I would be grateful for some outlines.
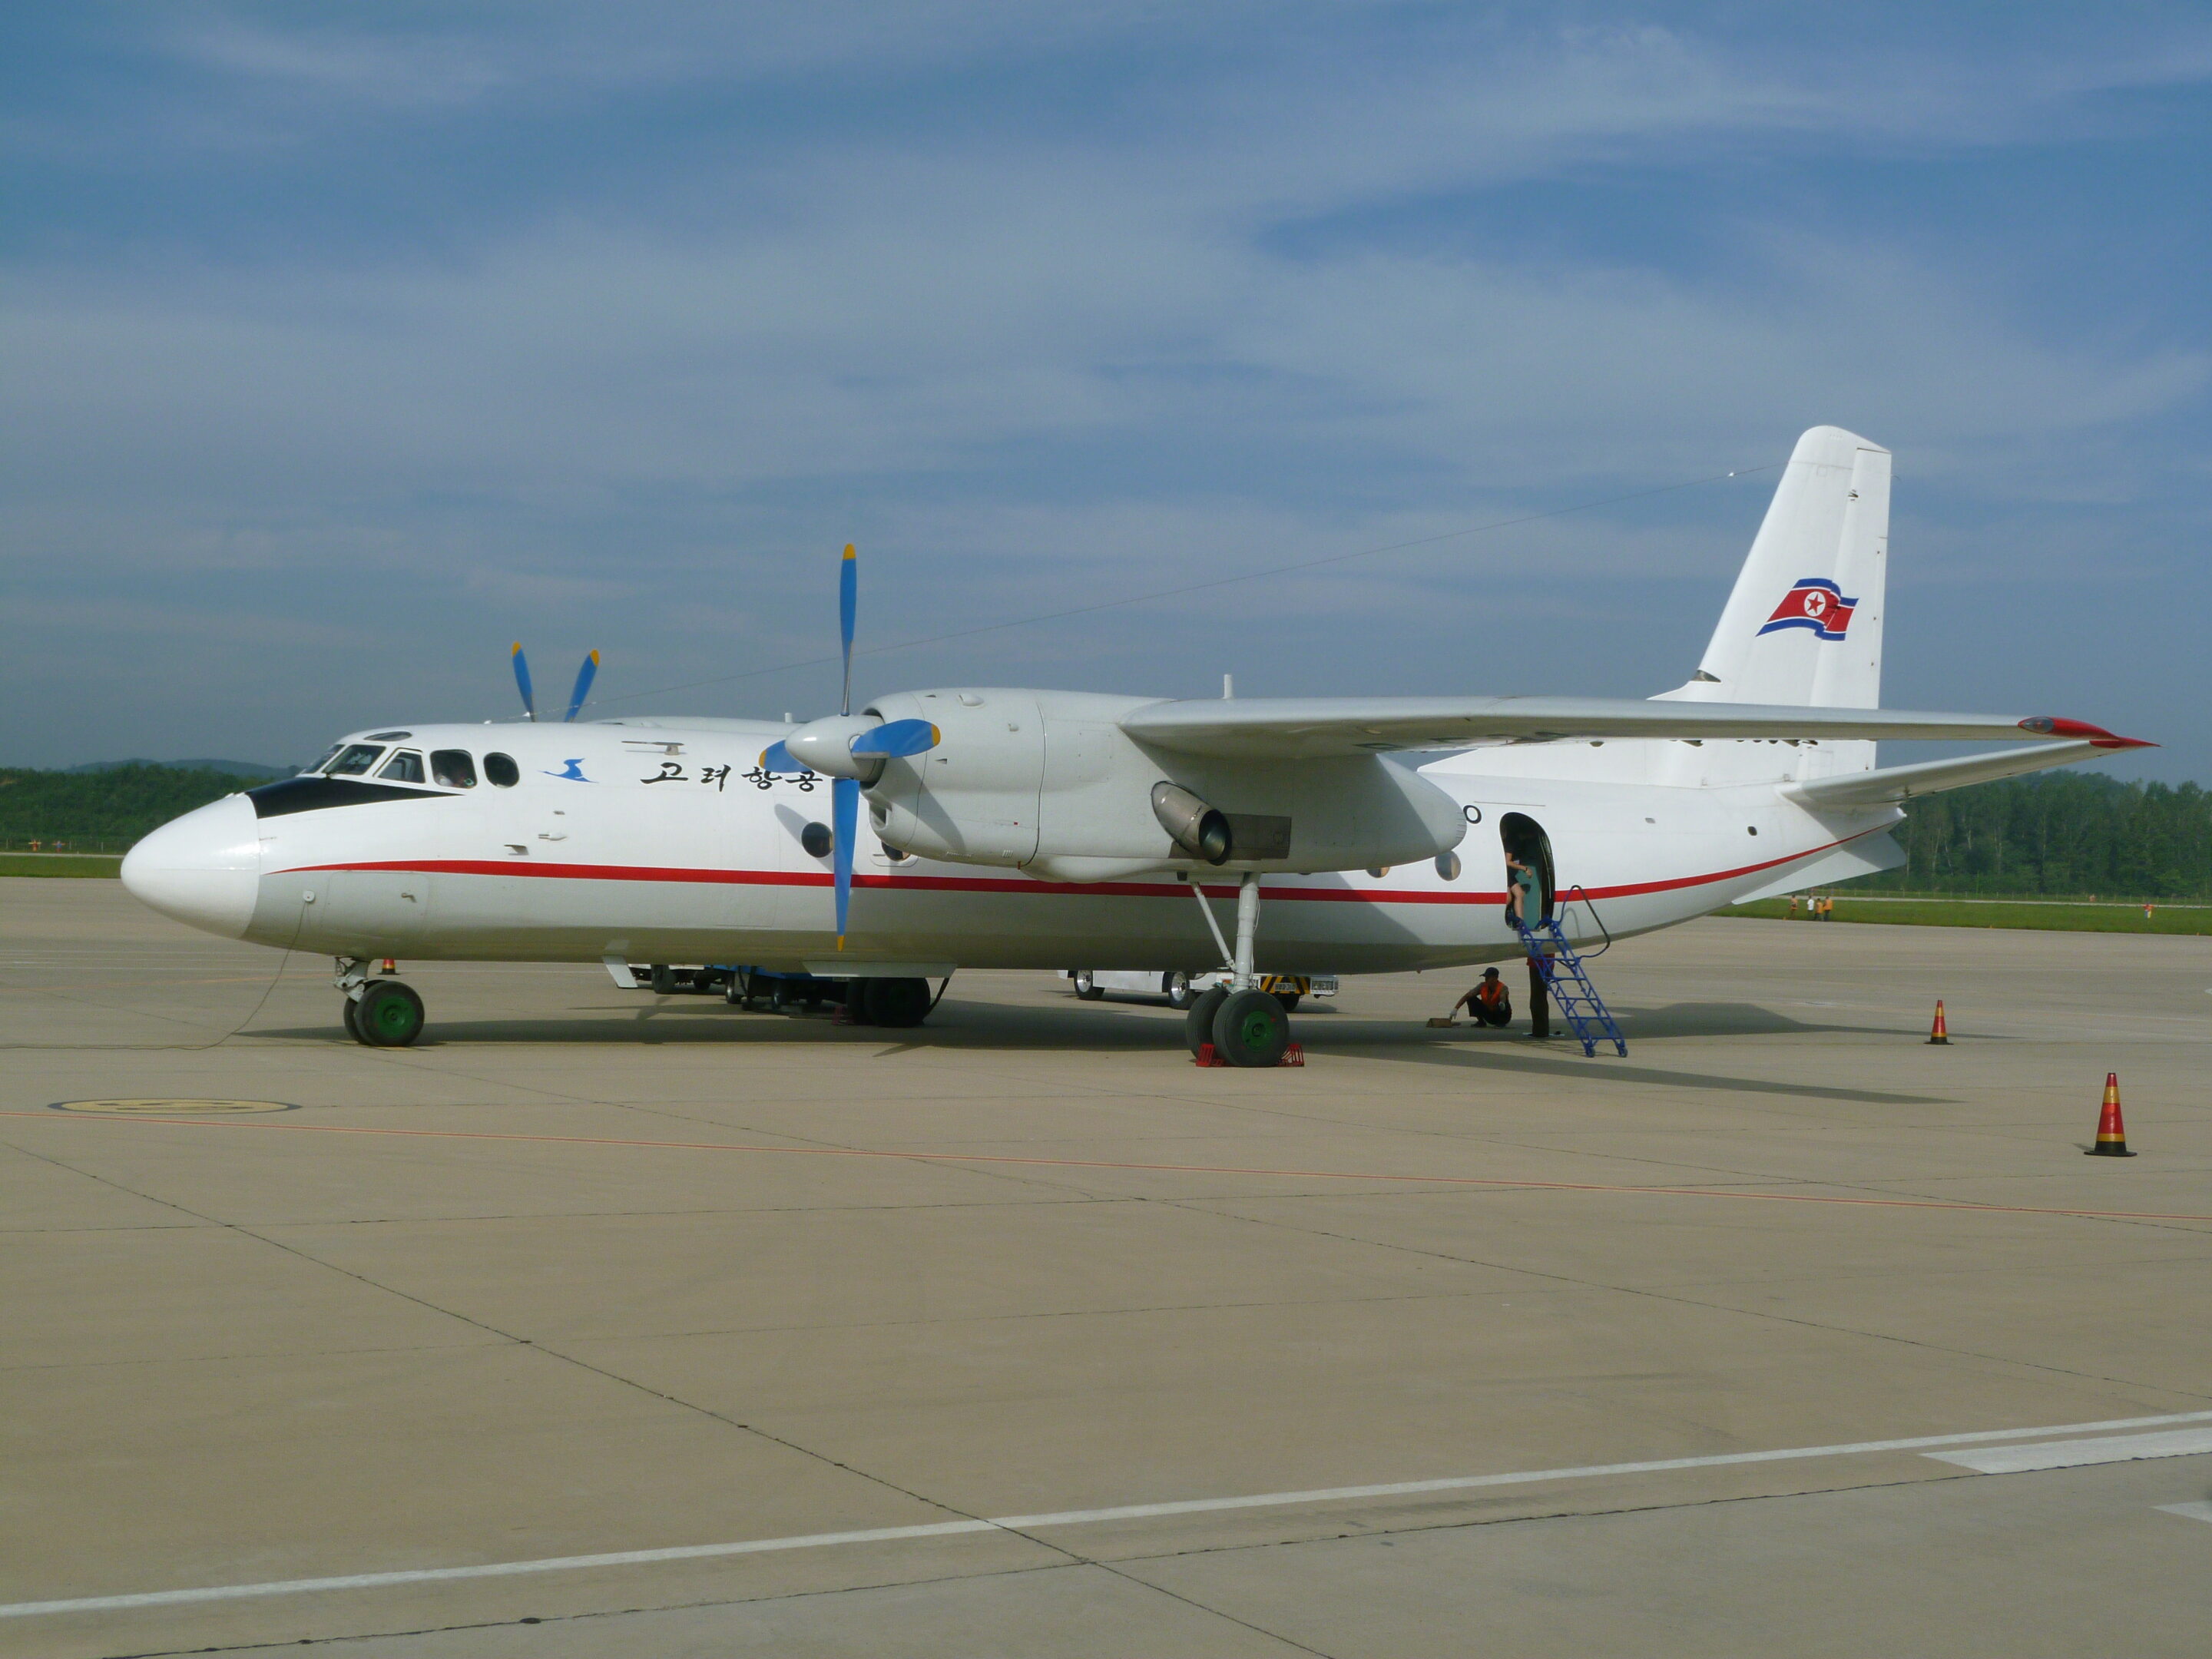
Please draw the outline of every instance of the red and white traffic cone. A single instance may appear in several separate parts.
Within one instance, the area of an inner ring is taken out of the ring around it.
[[[2121,1103],[2116,1073],[2108,1073],[2094,1144],[2089,1154],[2112,1157],[2134,1157],[2126,1144]]]
[[[1944,1004],[1940,999],[1936,1006],[1930,1036],[1926,1041],[1930,1045],[1948,1045],[1948,1028]]]

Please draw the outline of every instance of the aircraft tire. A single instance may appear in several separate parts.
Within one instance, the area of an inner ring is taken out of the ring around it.
[[[1280,1000],[1273,994],[1251,989],[1232,993],[1224,999],[1214,1015],[1212,1040],[1216,1054],[1233,1066],[1270,1067],[1278,1065],[1288,1046],[1290,1031],[1288,1016]]]
[[[1098,1000],[1103,999],[1105,992],[1096,985],[1091,970],[1075,970],[1072,975],[1074,997],[1083,1000]]]
[[[1214,1042],[1213,1027],[1215,1013],[1230,995],[1225,988],[1215,987],[1200,994],[1190,1006],[1186,1016],[1186,1039],[1188,1049],[1195,1058],[1202,1046]]]
[[[845,1000],[849,1023],[860,1024],[874,1024],[885,1023],[878,1017],[877,992],[880,985],[889,981],[880,981],[869,976],[848,980]]]
[[[410,1047],[419,1038],[425,1021],[422,999],[409,986],[397,980],[377,980],[368,984],[356,1009],[355,1020],[357,1030],[371,1046]]]
[[[730,978],[723,987],[724,1000],[732,1006],[750,1007],[751,1000],[745,988],[744,976],[741,971],[733,970]]]
[[[342,999],[342,1018],[344,1030],[348,1036],[357,1042],[367,1044],[368,1040],[362,1032],[356,1022],[357,1004],[354,998],[349,995]]]
[[[657,963],[650,966],[650,988],[656,995],[672,995],[677,989],[674,971],[669,964]]]
[[[886,1027],[909,1028],[921,1025],[930,1011],[933,998],[927,981],[918,978],[895,978],[873,981],[869,1002],[875,1023]]]
[[[1179,1012],[1188,1012],[1200,994],[1191,988],[1189,974],[1178,971],[1165,976],[1163,988],[1170,1006]]]

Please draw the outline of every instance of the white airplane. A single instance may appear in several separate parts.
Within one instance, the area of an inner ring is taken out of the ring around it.
[[[1506,912],[1505,854],[1534,866],[1561,945],[1665,928],[1740,901],[1895,866],[1903,856],[1887,831],[1911,796],[2081,760],[2138,743],[2075,720],[1879,708],[1891,454],[1848,431],[1819,427],[1801,438],[1696,674],[1650,701],[1506,696],[1178,700],[985,686],[896,692],[849,713],[855,563],[841,566],[848,713],[802,723],[667,717],[491,726],[395,723],[350,734],[308,772],[200,807],[140,841],[121,870],[127,889],[156,910],[217,935],[335,957],[348,1029],[364,1043],[411,1043],[424,1018],[412,988],[369,971],[379,959],[602,962],[624,983],[630,961],[731,963],[842,980],[852,1018],[915,1024],[931,1006],[927,981],[960,968],[1231,969],[1231,981],[1190,1011],[1190,1036],[1234,1065],[1275,1064],[1289,1036],[1281,1003],[1254,987],[1256,975],[1439,969],[1526,956],[1532,945]],[[1875,769],[1876,739],[2048,740],[1970,757]],[[1236,900],[1229,935],[1213,901]],[[1444,750],[1418,766],[1396,751]]]

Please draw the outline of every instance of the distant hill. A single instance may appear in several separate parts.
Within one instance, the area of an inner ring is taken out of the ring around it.
[[[94,762],[61,769],[71,775],[106,772],[130,767],[158,767],[182,770],[215,772],[261,781],[293,776],[298,768],[216,758],[197,758],[165,761],[136,758],[129,760]]]
[[[49,848],[60,842],[79,850],[121,851],[160,824],[190,810],[274,776],[289,775],[290,769],[253,767],[249,770],[238,763],[165,763],[130,762],[64,770],[0,769],[0,848],[21,848],[35,840]]]

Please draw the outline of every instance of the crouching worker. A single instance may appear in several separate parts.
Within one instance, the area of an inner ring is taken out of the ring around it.
[[[1508,988],[1495,966],[1485,969],[1481,981],[1455,1004],[1454,1012],[1464,1006],[1476,1020],[1485,1026],[1501,1029],[1511,1021],[1512,1011]]]

